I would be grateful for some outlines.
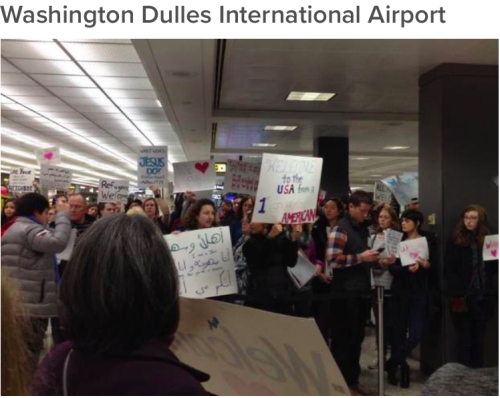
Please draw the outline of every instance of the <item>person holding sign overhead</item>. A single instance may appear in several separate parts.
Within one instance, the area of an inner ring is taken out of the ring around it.
[[[251,222],[250,227],[250,237],[243,247],[243,252],[250,272],[248,290],[248,296],[257,300],[249,302],[249,306],[268,311],[289,315],[293,315],[293,304],[282,299],[288,297],[293,291],[293,286],[287,271],[287,267],[293,267],[297,264],[299,247],[297,241],[302,231],[302,225],[294,225],[291,237],[287,237],[283,229],[283,225],[279,223],[273,225]]]
[[[70,207],[66,204],[57,205],[58,211],[55,222],[55,231],[46,227],[49,202],[45,197],[37,193],[29,193],[16,200],[16,217],[3,226],[1,243],[2,251],[2,272],[14,282],[19,290],[22,307],[30,319],[30,329],[27,337],[31,364],[34,371],[43,347],[43,340],[49,319],[58,315],[56,300],[56,271],[55,254],[63,251],[69,241],[71,226],[68,216]]]
[[[365,191],[356,191],[348,198],[348,211],[328,235],[328,239],[326,255],[326,267],[332,278],[331,286],[334,293],[346,293],[351,295],[346,298],[333,299],[331,311],[333,319],[331,349],[333,355],[348,385],[355,394],[369,395],[359,383],[361,347],[365,336],[365,328],[371,307],[370,290],[370,266],[378,260],[378,252],[368,248],[368,240],[369,234],[364,222],[368,217],[371,206],[371,199]]]
[[[394,311],[394,327],[393,340],[391,344],[391,357],[386,364],[390,384],[397,385],[397,371],[399,366],[401,373],[400,384],[401,388],[410,388],[410,370],[407,359],[411,352],[420,342],[424,331],[427,306],[427,297],[420,293],[429,288],[429,276],[431,265],[435,263],[436,239],[434,234],[422,231],[424,216],[419,210],[406,210],[401,217],[401,227],[403,234],[403,242],[421,238],[425,238],[429,249],[429,260],[416,256],[415,263],[404,267],[399,257],[394,264],[389,266],[389,270],[394,277],[392,288],[394,295],[393,305]]]
[[[484,340],[489,319],[493,316],[494,304],[491,296],[477,294],[479,290],[494,289],[494,283],[497,279],[498,267],[498,261],[484,262],[482,252],[485,236],[490,234],[487,222],[487,212],[479,205],[470,205],[463,210],[452,240],[449,245],[446,261],[446,278],[448,285],[448,289],[464,292],[461,297],[452,297],[451,302],[452,319],[458,333],[458,361],[469,367],[480,368],[483,364]],[[476,294],[467,296],[468,292]]]

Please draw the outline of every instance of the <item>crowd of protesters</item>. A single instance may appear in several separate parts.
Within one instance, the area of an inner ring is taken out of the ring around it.
[[[311,224],[285,225],[252,222],[255,198],[243,195],[221,201],[219,208],[211,199],[197,199],[194,192],[178,193],[170,207],[157,187],[151,186],[153,196],[141,199],[131,197],[126,204],[116,203],[88,204],[83,194],[57,195],[50,200],[38,193],[30,193],[5,201],[2,211],[2,363],[5,350],[17,356],[11,371],[35,375],[31,384],[6,372],[6,391],[12,394],[29,391],[35,394],[120,395],[208,395],[201,384],[210,376],[182,364],[168,348],[179,323],[176,270],[162,235],[175,234],[218,226],[228,226],[233,247],[238,290],[234,303],[287,315],[314,318],[351,391],[363,395],[367,393],[360,383],[362,346],[373,305],[372,289],[380,285],[387,291],[384,306],[384,358],[389,383],[406,388],[410,387],[410,370],[407,359],[423,338],[429,302],[425,292],[438,286],[436,263],[438,243],[434,234],[423,229],[424,216],[415,205],[401,212],[387,204],[373,205],[370,195],[363,191],[355,191],[347,198],[328,198],[318,205],[317,220]],[[473,205],[466,208],[460,216],[446,257],[445,278],[449,287],[457,290],[481,292],[493,286],[498,264],[482,261],[482,247],[485,236],[490,234],[486,212],[481,206]],[[481,368],[484,339],[488,322],[493,313],[494,301],[489,295],[475,295],[454,298],[452,316],[457,329],[459,361],[468,366]],[[385,230],[402,231],[404,240],[426,238],[430,258],[416,258],[415,263],[405,267],[396,255],[381,255],[385,248]],[[288,271],[297,264],[300,253],[314,266],[314,278],[297,288]],[[50,318],[55,348],[38,364]],[[70,261],[58,261],[55,255],[66,249],[72,230],[76,231],[76,245]],[[4,330],[4,314],[13,318],[6,321],[22,330],[22,342],[14,339],[13,326]],[[25,357],[20,351],[23,341],[27,348]],[[4,389],[4,368],[2,364],[2,393]]]

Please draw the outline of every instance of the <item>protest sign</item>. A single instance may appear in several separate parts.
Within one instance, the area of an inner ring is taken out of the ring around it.
[[[138,188],[143,189],[147,189],[152,185],[156,185],[160,188],[166,188],[168,185],[168,146],[144,146],[138,148]]]
[[[350,392],[314,320],[283,315],[211,300],[180,299],[181,321],[171,348],[181,361],[195,368],[210,374],[210,380],[203,384],[207,391],[220,396],[254,396],[258,395],[277,396],[321,395],[348,396]]]
[[[257,191],[261,165],[260,163],[252,163],[232,160],[228,160],[227,163],[223,193],[234,193],[245,194],[255,196]]]
[[[426,260],[430,259],[429,258],[429,251],[426,237],[420,237],[422,238],[413,239],[400,242],[399,247],[399,252],[401,263],[404,266],[415,264],[418,258]]]
[[[205,298],[237,293],[237,286],[231,240],[229,227],[218,227],[185,232],[175,235],[164,235],[171,252],[178,271],[180,290],[180,295],[195,298]]]
[[[418,173],[403,173],[402,175],[389,177],[381,181],[390,189],[390,190],[395,197],[398,202],[401,206],[405,206],[411,203],[412,199],[419,197],[418,184]]]
[[[486,261],[498,260],[499,258],[498,247],[498,235],[487,235],[489,236],[485,236],[485,238],[483,248],[483,260]]]
[[[316,210],[323,159],[319,158],[291,156],[265,153],[263,157],[255,206],[252,221],[262,223],[274,223],[278,222],[286,224],[313,223],[316,217]]]
[[[216,177],[214,162],[213,160],[201,160],[203,161],[182,162],[173,164],[174,172],[174,192],[197,191],[201,191],[214,190]]]
[[[307,257],[303,251],[299,249],[298,255],[298,259],[294,268],[287,267],[287,269],[292,281],[295,285],[299,289],[303,287],[310,282],[315,275],[315,267]]]
[[[98,202],[99,203],[114,202],[112,203],[120,202],[126,204],[129,194],[129,182],[125,180],[119,180],[101,179],[99,183]]]
[[[58,262],[64,261],[68,261],[71,256],[73,250],[75,245],[77,234],[77,230],[75,229],[71,229],[70,236],[69,240],[63,252],[56,254],[56,259],[57,257]]]
[[[374,189],[374,196],[373,198],[374,202],[383,203],[388,203],[390,204],[392,200],[392,195],[391,191],[383,182],[379,181],[375,182]]]
[[[403,233],[400,232],[395,230],[389,229],[388,229],[384,231],[386,246],[386,251],[388,256],[395,255],[393,256],[398,256],[399,252],[399,244],[401,241],[403,237]]]
[[[41,166],[40,180],[40,184],[42,188],[49,189],[54,189],[58,190],[67,191],[71,184],[72,176],[72,172],[68,169],[59,166],[55,166],[43,164]]]
[[[57,165],[61,163],[61,158],[60,151],[58,147],[51,147],[49,148],[42,148],[38,149],[35,151],[36,157],[37,160],[40,165],[44,164]]]
[[[33,183],[35,180],[35,171],[32,169],[26,168],[20,167],[22,168],[13,168],[10,173],[9,180],[9,192],[18,192],[23,193],[30,192],[34,192],[34,188]]]

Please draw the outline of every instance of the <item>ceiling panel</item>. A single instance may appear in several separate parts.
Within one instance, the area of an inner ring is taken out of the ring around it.
[[[93,88],[97,87],[95,85],[88,77],[84,76],[60,75],[31,74],[32,77],[40,84],[46,87],[74,87]]]
[[[15,58],[32,59],[68,60],[70,59],[56,43],[52,42],[26,41],[6,40],[2,40],[2,56],[9,59]]]
[[[28,73],[46,74],[65,75],[85,75],[81,70],[76,64],[71,61],[38,60],[26,59],[11,59],[11,62],[21,69],[23,72]],[[3,63],[2,65],[2,71],[3,69]]]
[[[125,63],[127,62],[140,63],[140,60],[132,45],[103,44],[89,43],[64,43],[64,46],[77,61],[89,61],[112,62],[120,62]]]
[[[80,62],[81,66],[92,76],[97,77],[142,77],[146,79],[147,75],[142,64],[138,63],[126,63],[104,62]]]

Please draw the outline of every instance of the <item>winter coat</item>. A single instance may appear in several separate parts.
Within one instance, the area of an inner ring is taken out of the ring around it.
[[[71,227],[68,215],[64,212],[59,212],[56,217],[54,230],[48,228],[31,218],[25,217],[18,217],[14,224],[6,231],[1,241],[2,253],[2,270],[16,286],[19,293],[21,303],[29,316],[47,318],[57,316],[55,272],[55,254],[63,251],[69,240]]]
[[[33,391],[35,395],[63,395],[64,366],[67,362],[66,378],[67,394],[72,395],[89,396],[93,395],[112,396],[123,396],[127,395],[146,396],[156,395],[169,396],[185,396],[210,395],[200,383],[209,380],[208,375],[182,363],[168,347],[166,343],[159,340],[151,340],[135,351],[116,354],[95,354],[83,352],[73,348],[72,342],[65,342],[57,346],[44,358],[35,375]]]
[[[243,245],[243,253],[246,259],[250,273],[250,282],[249,291],[259,296],[279,297],[289,295],[293,290],[293,286],[287,271],[287,267],[294,267],[298,259],[298,243],[294,242],[287,238],[284,231],[274,238],[269,238],[262,235],[254,235]]]

